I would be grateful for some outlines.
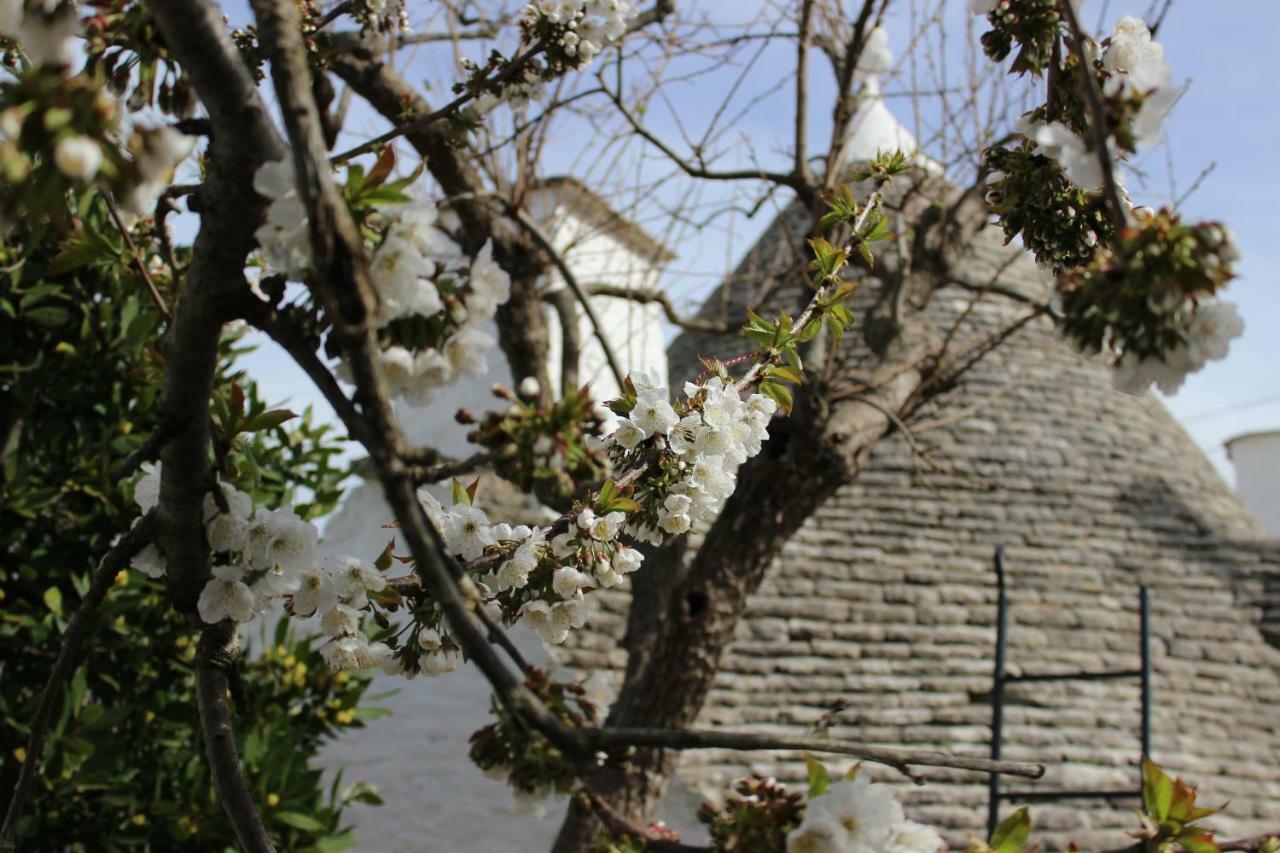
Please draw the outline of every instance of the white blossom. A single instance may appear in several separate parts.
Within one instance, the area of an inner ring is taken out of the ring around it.
[[[545,532],[539,529],[528,539],[516,548],[511,557],[500,566],[497,575],[497,585],[499,590],[518,589],[527,585],[529,574],[537,567],[540,553],[545,547]]]
[[[367,593],[382,590],[386,585],[385,577],[373,567],[357,558],[343,555],[329,560],[328,573],[333,582],[333,588],[338,597],[351,606],[358,609],[364,607],[367,602]]]
[[[161,194],[167,186],[177,166],[195,149],[195,139],[166,125],[151,128],[139,128],[129,139],[129,149],[134,157],[135,183],[127,189],[120,199],[121,206],[127,211],[136,215],[151,214]]]
[[[141,549],[131,562],[132,567],[152,579],[162,577],[166,572],[166,563],[157,546],[153,542]]]
[[[332,608],[338,599],[333,580],[325,569],[317,566],[306,572],[299,578],[299,588],[293,593],[292,610],[295,615],[302,617],[308,617],[318,612],[323,612]]]
[[[262,612],[283,596],[292,594],[297,591],[300,585],[300,579],[293,575],[288,575],[277,569],[267,571],[252,584],[251,589],[255,598],[255,610]]]
[[[634,548],[623,546],[616,551],[611,562],[612,569],[620,575],[625,575],[638,570],[643,561],[643,555]]]
[[[80,23],[72,7],[68,6],[53,15],[47,15],[38,9],[41,4],[34,4],[37,8],[26,12],[10,32],[20,44],[33,65],[46,64],[70,65],[75,59],[74,39],[80,34]]]
[[[1243,333],[1244,322],[1234,304],[1220,300],[1209,300],[1199,304],[1191,315],[1184,333],[1184,343],[1159,355],[1139,358],[1129,352],[1123,353],[1116,363],[1112,378],[1115,389],[1130,394],[1142,394],[1154,384],[1165,394],[1176,393],[1188,375],[1203,368],[1208,361],[1222,359],[1227,355],[1230,341]]]
[[[492,239],[486,241],[471,265],[468,289],[465,302],[470,315],[485,319],[492,318],[498,306],[507,302],[510,296],[510,276],[492,260]]]
[[[272,518],[274,535],[271,545],[271,560],[287,573],[298,574],[314,566],[319,533],[315,525],[298,517],[290,507],[273,512]]]
[[[493,338],[485,332],[473,326],[464,326],[447,340],[444,346],[444,354],[455,373],[462,375],[474,375],[484,373],[487,369],[486,353],[494,344]]]
[[[788,836],[788,853],[824,850],[841,851],[883,851],[894,828],[904,820],[903,809],[888,787],[869,783],[863,774],[853,779],[835,783],[825,792],[809,801],[802,824]]]
[[[374,648],[363,635],[357,634],[332,638],[320,648],[320,654],[330,667],[350,672],[355,672],[376,666],[381,666],[384,658],[382,650],[391,651],[383,644],[378,644],[382,649]]]
[[[267,213],[267,221],[255,231],[255,237],[269,265],[292,280],[301,281],[311,264],[309,222],[305,206],[296,189],[296,178],[292,161],[286,159],[264,163],[255,173],[253,184],[255,191],[270,201]]]
[[[432,677],[446,674],[454,670],[461,661],[461,655],[455,650],[440,650],[419,655],[418,660],[420,671],[424,674]]]
[[[402,237],[392,235],[387,237],[375,253],[369,270],[379,299],[379,321],[383,324],[402,317],[416,315],[433,316],[444,308],[436,286],[428,279],[435,274],[436,265],[430,258],[422,254],[414,243]]]
[[[1225,358],[1228,353],[1230,341],[1243,334],[1244,322],[1234,303],[1220,300],[1208,300],[1198,305],[1189,322],[1187,333],[1194,360],[1201,363]]]
[[[338,637],[357,633],[359,626],[359,613],[354,609],[342,604],[336,604],[323,614],[320,620],[321,631],[332,637]]]
[[[479,559],[483,555],[486,548],[497,543],[488,518],[483,511],[477,507],[461,504],[453,507],[447,512],[443,534],[447,546],[451,553],[461,555],[463,559],[469,562]]]
[[[645,438],[658,434],[665,435],[671,431],[680,420],[666,397],[665,388],[661,391],[647,392],[639,397],[630,415],[630,419],[634,426],[643,433]]]
[[[566,599],[570,598],[582,589],[590,585],[591,579],[586,575],[575,568],[568,566],[562,566],[553,573],[552,587],[556,594]]]
[[[577,526],[592,538],[598,541],[610,541],[616,538],[625,518],[625,514],[620,512],[612,512],[599,517],[589,506],[580,511],[576,520]]]
[[[906,820],[894,827],[890,834],[884,853],[937,853],[944,849],[944,842],[936,830],[929,826],[912,821]]]
[[[555,604],[552,609],[551,618],[552,623],[558,627],[563,626],[567,635],[568,630],[580,628],[586,624],[588,611],[584,599],[580,595]]]
[[[102,151],[98,142],[87,137],[78,135],[60,139],[55,145],[53,155],[54,162],[59,171],[72,180],[89,181],[97,174],[102,162]]]
[[[210,548],[216,552],[242,552],[248,543],[251,520],[254,508],[250,497],[229,484],[218,483],[216,487],[220,490],[228,510],[223,513],[213,495],[206,495],[204,502],[204,514],[206,537]]]
[[[542,640],[549,644],[560,644],[567,638],[569,631],[568,625],[553,619],[552,605],[542,599],[535,599],[526,603],[520,613],[520,620],[527,627],[539,634]]]
[[[136,504],[144,514],[156,508],[158,504],[160,487],[161,463],[157,462],[153,464],[142,465],[142,469],[144,473],[135,485],[133,497]]]
[[[252,617],[255,600],[252,591],[243,581],[244,571],[238,567],[226,565],[217,565],[212,568],[213,577],[207,582],[197,601],[197,609],[201,619],[208,624],[214,624],[229,618],[237,622],[244,622]]]
[[[633,449],[647,437],[645,431],[628,418],[620,418],[611,438],[618,444],[627,449]]]

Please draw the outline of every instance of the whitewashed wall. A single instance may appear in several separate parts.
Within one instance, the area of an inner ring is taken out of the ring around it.
[[[1226,442],[1226,447],[1234,469],[1236,491],[1251,511],[1262,523],[1268,534],[1273,537],[1280,537],[1280,430],[1272,430],[1241,435]]]

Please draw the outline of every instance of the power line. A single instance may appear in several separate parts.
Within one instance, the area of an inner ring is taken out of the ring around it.
[[[1239,403],[1219,409],[1201,413],[1180,419],[1185,424],[1196,422],[1222,416],[1244,410],[1280,402],[1280,393]]]

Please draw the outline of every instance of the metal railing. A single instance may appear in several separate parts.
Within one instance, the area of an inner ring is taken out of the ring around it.
[[[1149,592],[1145,585],[1139,587],[1140,645],[1140,668],[1133,670],[1105,671],[1084,671],[1056,674],[1027,674],[1011,675],[1006,672],[1009,604],[1006,593],[1004,562],[1005,550],[1003,544],[995,549],[994,560],[998,586],[996,643],[992,699],[991,748],[990,755],[993,760],[1001,760],[1003,751],[1005,690],[1009,684],[1040,682],[1117,680],[1135,678],[1140,682],[1141,726],[1141,756],[1149,756],[1151,743],[1150,614]],[[999,773],[989,776],[988,837],[993,834],[998,824],[998,814],[1001,801],[1045,802],[1072,799],[1141,799],[1142,789],[1140,768],[1138,783],[1134,788],[1125,790],[1063,789],[1038,790],[1032,789],[1002,791]]]

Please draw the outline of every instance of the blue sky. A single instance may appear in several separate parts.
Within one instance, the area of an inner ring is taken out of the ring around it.
[[[1136,201],[1156,206],[1185,191],[1208,166],[1217,164],[1181,207],[1186,217],[1223,219],[1235,231],[1243,255],[1239,274],[1225,296],[1239,304],[1248,326],[1227,357],[1190,378],[1178,394],[1164,401],[1226,476],[1230,476],[1222,441],[1243,432],[1280,428],[1280,294],[1275,286],[1280,257],[1280,178],[1276,135],[1280,127],[1280,97],[1272,81],[1280,42],[1280,4],[1272,0],[1176,0],[1158,36],[1177,78],[1189,86],[1166,126],[1168,144],[1146,153],[1135,162],[1145,179],[1130,184]],[[691,191],[687,182],[664,184],[655,190],[636,187],[637,182],[654,180],[667,165],[634,142],[622,148],[584,119],[569,118],[548,135],[544,173],[573,172],[592,181],[612,195],[610,199],[668,242],[680,253],[663,278],[679,303],[693,306],[767,223],[771,201],[758,216],[726,215],[698,230],[669,215],[675,200]],[[786,168],[793,111],[789,85],[780,85],[794,65],[792,46],[764,49],[747,72],[711,146],[726,166],[754,162]],[[704,61],[697,79],[669,84],[665,101],[655,102],[644,120],[678,147],[683,135],[699,138],[742,68],[738,63],[708,69]],[[918,57],[917,72],[927,78],[926,62],[944,68],[948,80],[963,79],[968,19],[963,0],[947,0],[948,42],[927,58]],[[271,398],[291,397],[299,405],[318,400],[281,355],[266,348],[249,362]],[[432,81],[437,102],[453,77],[451,56],[422,48],[404,57],[406,75],[416,81]],[[744,23],[758,15],[777,14],[773,5],[715,0],[680,7],[720,23]],[[1084,0],[1082,17],[1104,35],[1121,14],[1144,14],[1150,0]],[[831,80],[815,59],[810,150],[824,151]],[[914,31],[910,0],[900,0],[887,21],[893,46],[900,51]],[[749,200],[739,188],[695,188],[702,212]],[[386,128],[376,117],[356,110],[347,136],[353,142]],[[890,106],[908,128],[918,126],[909,99],[889,97]],[[919,108],[924,135],[941,117],[936,105],[926,102]],[[907,67],[886,87],[890,94],[910,87]],[[596,84],[588,74],[571,85],[584,87]],[[736,107],[752,107],[732,121]],[[645,76],[637,70],[634,82],[642,86]],[[677,62],[667,69],[673,75],[682,68]]]

